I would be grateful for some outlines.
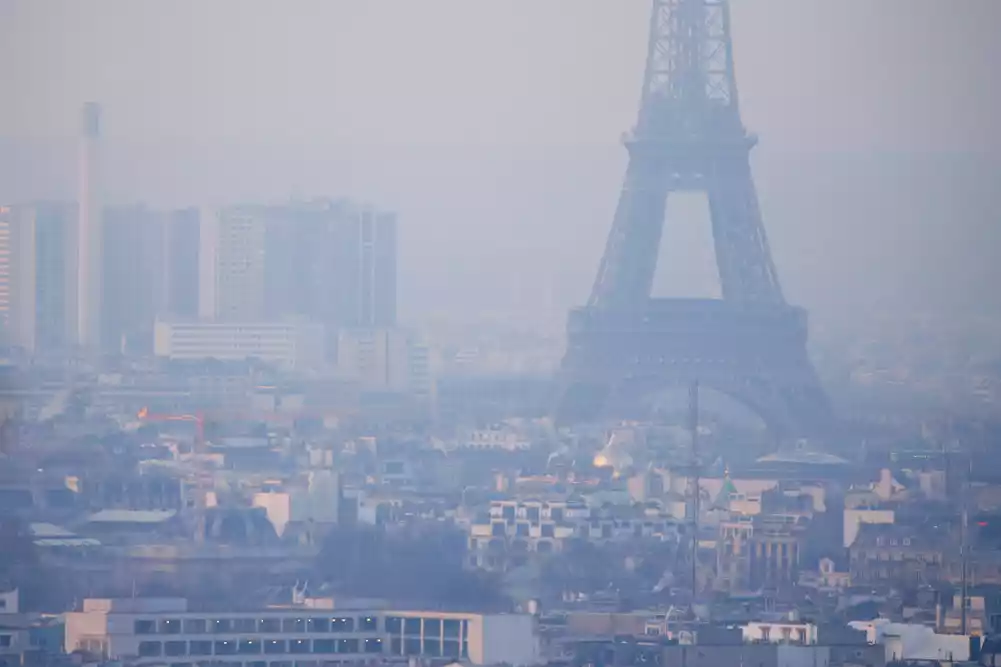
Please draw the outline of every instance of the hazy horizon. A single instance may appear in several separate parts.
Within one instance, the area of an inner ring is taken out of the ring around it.
[[[93,98],[104,105],[109,200],[171,205],[266,201],[294,196],[350,196],[400,212],[400,314],[410,320],[441,311],[474,318],[484,313],[560,322],[566,307],[586,298],[614,209],[626,156],[616,140],[635,120],[649,2],[512,2],[499,6],[437,0],[402,6],[387,2],[199,3],[69,2],[38,3],[4,0],[0,2],[0,76],[11,93],[0,111],[0,196],[8,200],[72,194],[75,164],[72,152],[80,102]],[[960,11],[929,0],[902,2],[774,0],[767,13],[738,0],[732,9],[744,123],[762,139],[754,158],[765,223],[788,298],[809,308],[817,321],[844,321],[882,307],[918,312],[998,313],[991,286],[1001,280],[993,255],[1001,241],[997,227],[999,157],[998,96],[987,83],[1001,47],[991,39],[1001,6],[988,0],[970,0]],[[668,222],[664,264],[684,294],[706,292],[708,260],[698,211],[684,210],[685,220]]]

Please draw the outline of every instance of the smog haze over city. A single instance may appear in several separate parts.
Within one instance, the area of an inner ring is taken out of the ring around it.
[[[814,665],[994,664],[1001,651],[1001,219],[1000,3],[995,0],[410,0],[0,0],[0,667],[92,665],[207,667],[435,666]]]

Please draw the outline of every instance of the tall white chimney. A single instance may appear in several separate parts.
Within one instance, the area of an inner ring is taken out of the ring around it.
[[[103,207],[99,161],[101,108],[97,103],[89,102],[83,105],[79,155],[77,265],[77,315],[76,342],[82,349],[90,351],[96,350],[100,344],[102,281],[102,211]]]

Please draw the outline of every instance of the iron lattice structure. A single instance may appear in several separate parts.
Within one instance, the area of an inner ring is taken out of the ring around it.
[[[757,139],[745,130],[740,115],[727,0],[654,0],[639,116],[634,130],[625,137],[630,160],[612,226],[587,307],[571,311],[568,323],[568,346],[562,368],[562,391],[556,417],[571,422],[634,404],[642,395],[670,385],[697,382],[732,396],[752,409],[780,436],[811,436],[829,420],[829,406],[806,352],[807,328],[805,311],[786,304],[763,226],[748,156]],[[722,299],[652,299],[651,293],[664,226],[667,197],[681,191],[703,192],[707,195]]]

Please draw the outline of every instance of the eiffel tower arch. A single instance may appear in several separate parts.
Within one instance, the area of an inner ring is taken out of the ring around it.
[[[613,222],[587,306],[571,311],[567,327],[567,347],[560,373],[561,392],[555,415],[560,422],[572,422],[614,413],[641,395],[674,385],[700,384],[727,394],[758,413],[777,437],[803,437],[821,432],[830,421],[830,407],[807,354],[807,321],[806,312],[785,302],[763,224],[748,157],[757,140],[743,128],[736,85],[728,0],[654,0],[638,121],[624,141],[630,157]],[[722,297],[718,299],[654,299],[651,293],[664,227],[667,198],[677,192],[703,192],[707,197]]]

